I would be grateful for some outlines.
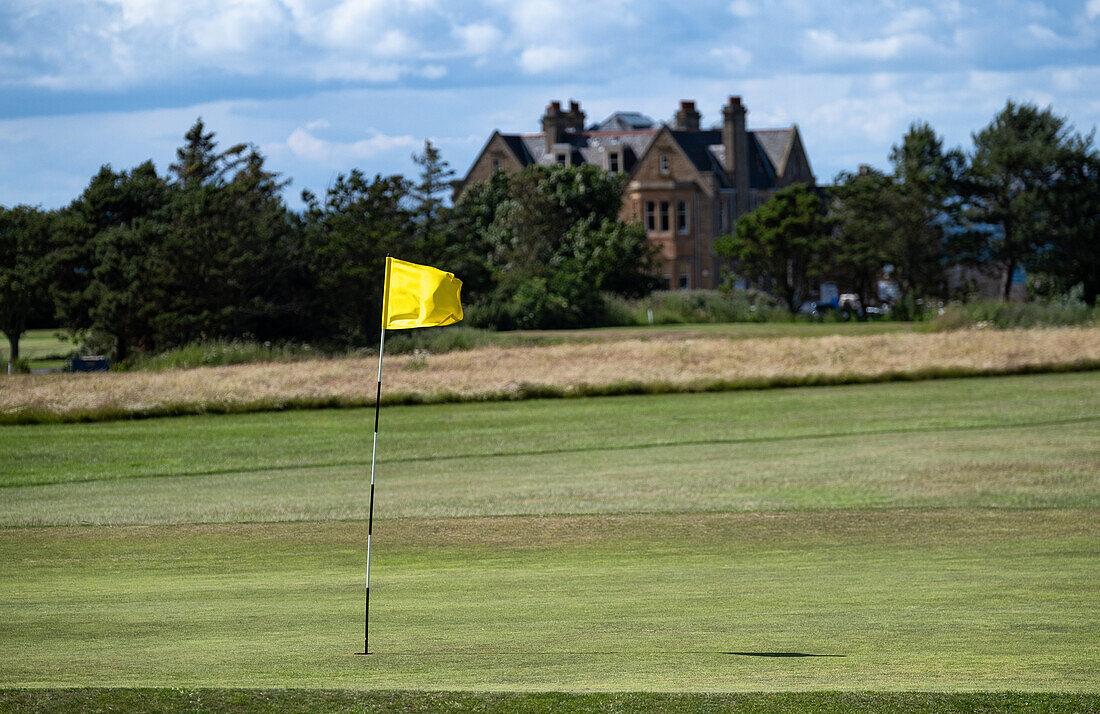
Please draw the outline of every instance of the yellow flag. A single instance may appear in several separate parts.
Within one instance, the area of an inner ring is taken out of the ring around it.
[[[428,326],[442,326],[456,323],[464,318],[460,298],[461,281],[452,274],[428,266],[424,266],[392,258],[387,258],[383,311],[383,329],[405,329]]]

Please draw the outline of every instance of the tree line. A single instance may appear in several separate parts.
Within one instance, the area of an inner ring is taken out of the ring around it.
[[[915,122],[890,155],[891,173],[866,168],[838,176],[833,187],[816,191],[798,183],[776,193],[764,205],[738,219],[731,234],[718,240],[715,251],[732,261],[739,276],[755,284],[766,286],[794,313],[818,281],[833,279],[867,305],[872,299],[884,266],[888,266],[901,294],[900,307],[911,311],[917,298],[949,298],[947,273],[954,265],[997,270],[1002,278],[1001,295],[1007,301],[1017,267],[1026,269],[1033,293],[1049,298],[1075,289],[1092,305],[1100,292],[1100,156],[1093,144],[1093,134],[1079,135],[1051,109],[1009,102],[986,127],[973,135],[973,150],[945,149],[942,139],[927,122]]]
[[[357,169],[338,176],[322,197],[303,191],[304,211],[290,211],[282,197],[286,182],[265,167],[265,159],[254,146],[239,144],[222,150],[200,119],[189,131],[166,175],[159,174],[151,161],[121,172],[104,165],[73,203],[55,212],[24,206],[0,209],[0,327],[8,338],[13,361],[19,358],[19,339],[30,324],[58,325],[78,332],[122,361],[134,352],[157,352],[198,340],[243,338],[261,341],[306,341],[337,347],[371,344],[379,330],[385,255],[444,267],[464,279],[463,297],[476,324],[500,328],[589,326],[600,323],[605,292],[637,296],[652,289],[652,252],[640,226],[619,220],[623,180],[592,167],[534,167],[510,177],[501,173],[473,188],[453,209],[444,206],[453,173],[430,141],[413,157],[420,170],[418,183],[398,175],[369,177]]]
[[[640,224],[619,219],[625,178],[593,167],[535,166],[470,186],[452,208],[444,202],[454,173],[430,141],[413,158],[420,171],[417,180],[352,171],[339,175],[321,196],[303,191],[304,210],[290,210],[282,199],[287,183],[270,170],[256,147],[242,143],[222,150],[200,119],[187,133],[168,172],[160,175],[151,161],[121,172],[104,165],[72,204],[51,212],[28,206],[0,207],[0,327],[8,338],[13,361],[19,357],[19,337],[31,325],[61,326],[83,334],[90,345],[124,360],[134,352],[158,352],[201,339],[297,341],[340,347],[370,345],[377,335],[385,255],[444,267],[461,277],[469,324],[500,329],[595,326],[610,320],[605,295],[642,296],[658,286],[653,249]],[[734,232],[714,244],[730,273],[770,292],[795,312],[820,280],[833,280],[869,305],[884,266],[891,266],[905,306],[922,297],[947,297],[946,271],[953,265],[998,265],[1006,272],[1005,295],[1015,266],[1025,266],[1037,289],[1053,296],[1078,285],[1090,303],[1100,291],[1100,159],[1089,135],[1081,136],[1051,110],[1010,103],[974,138],[973,150],[947,149],[930,125],[916,122],[891,153],[891,173],[868,169],[840,175],[833,187],[813,189],[797,184],[776,192],[766,203],[736,220]]]

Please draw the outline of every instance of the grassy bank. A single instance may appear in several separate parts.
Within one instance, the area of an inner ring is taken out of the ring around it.
[[[424,353],[392,357],[387,363],[384,398],[390,404],[488,401],[545,397],[716,391],[770,387],[923,379],[939,377],[1096,369],[1100,364],[1100,328],[1053,328],[1015,331],[968,331],[840,337],[729,340],[717,338],[625,339],[522,348],[486,348],[436,355]],[[150,373],[27,376],[0,384],[0,423],[98,420],[208,412],[223,413],[302,408],[361,406],[374,403],[376,362],[370,357],[281,364],[244,365]]]

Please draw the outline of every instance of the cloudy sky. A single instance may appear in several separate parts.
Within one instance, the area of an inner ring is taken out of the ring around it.
[[[970,146],[970,133],[985,125],[1009,98],[1052,107],[1085,133],[1100,123],[1100,0],[1029,2],[1015,0],[892,2],[888,0],[677,0],[190,0],[0,0],[0,206],[27,203],[57,208],[78,195],[101,164],[126,169],[150,158],[165,172],[188,127],[200,116],[224,146],[243,141],[258,145],[272,168],[292,180],[286,199],[295,207],[302,188],[322,193],[338,174],[358,167],[368,174],[415,173],[410,157],[429,137],[461,175],[494,129],[533,133],[547,101],[577,99],[592,123],[617,110],[641,111],[658,120],[670,120],[680,99],[695,99],[707,125],[717,120],[726,96],[742,95],[751,129],[799,125],[817,178],[824,183],[864,162],[885,169],[889,150],[917,118],[929,121],[953,145]]]

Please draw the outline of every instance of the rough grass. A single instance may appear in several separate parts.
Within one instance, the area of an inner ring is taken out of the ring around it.
[[[383,399],[392,404],[520,399],[538,397],[712,391],[779,386],[852,383],[940,377],[1092,369],[1100,368],[1100,328],[1052,328],[1018,331],[970,331],[842,337],[726,340],[705,338],[644,340],[637,339],[518,348],[483,348],[437,355],[417,354],[389,358],[385,371]],[[217,413],[373,404],[377,366],[373,358],[327,360],[289,364],[241,365],[155,373],[36,375],[0,383],[0,423],[98,420],[210,412]]]

